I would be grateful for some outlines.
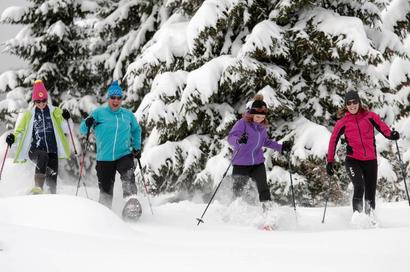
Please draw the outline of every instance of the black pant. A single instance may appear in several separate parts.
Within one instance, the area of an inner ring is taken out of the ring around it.
[[[134,159],[131,154],[114,161],[97,161],[96,168],[100,193],[100,197],[99,202],[103,204],[108,207],[112,206],[113,193],[116,171],[120,172],[120,177],[122,181],[123,197],[137,194],[137,187],[135,181],[135,173]]]
[[[347,172],[353,184],[354,188],[353,201],[352,199],[353,211],[363,212],[363,194],[365,201],[365,212],[370,214],[370,209],[375,209],[375,199],[377,180],[377,160],[362,161],[358,160],[348,157],[347,156],[345,164]]]
[[[266,201],[270,201],[271,199],[270,191],[267,182],[265,166],[262,162],[262,164],[246,166],[236,165],[233,166],[233,170],[232,174],[233,180],[234,178],[233,191],[235,196],[239,196],[243,189],[249,177],[253,179],[256,183],[259,195],[259,199],[261,202]]]
[[[56,153],[47,153],[46,151],[34,149],[29,150],[29,156],[30,160],[36,163],[35,174],[40,174],[45,175],[45,180],[47,185],[50,189],[50,192],[54,194],[56,193],[56,187],[58,171],[58,157]]]

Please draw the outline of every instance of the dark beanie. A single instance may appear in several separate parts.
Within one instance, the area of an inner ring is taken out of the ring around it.
[[[253,102],[251,108],[260,108],[264,107],[267,108],[267,107],[266,103],[262,100],[257,100]]]
[[[346,93],[345,96],[345,103],[350,100],[356,100],[360,102],[360,98],[357,91],[350,91]]]
[[[252,104],[250,111],[251,114],[257,114],[266,115],[267,111],[267,105],[263,100],[263,95],[258,94],[258,95],[255,96],[254,101]]]

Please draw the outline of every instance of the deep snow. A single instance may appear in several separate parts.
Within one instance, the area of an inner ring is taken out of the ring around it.
[[[153,198],[154,215],[150,214],[146,199],[140,194],[144,212],[139,222],[132,224],[123,222],[119,217],[122,203],[118,176],[115,191],[114,212],[91,200],[85,198],[84,189],[80,189],[80,197],[75,197],[75,182],[61,181],[57,195],[28,196],[23,194],[31,187],[33,166],[29,164],[13,164],[8,159],[0,184],[0,271],[12,272],[33,271],[100,271],[256,271],[260,270],[275,271],[408,271],[410,264],[408,249],[410,242],[410,209],[407,202],[391,203],[378,203],[377,214],[379,228],[365,228],[351,224],[351,207],[328,207],[325,224],[321,224],[323,208],[297,208],[297,220],[292,207],[275,207],[271,215],[278,228],[274,231],[263,231],[256,228],[262,219],[259,207],[250,206],[239,200],[227,204],[222,201],[213,202],[205,217],[205,223],[197,227],[195,218],[200,216],[206,204],[199,201],[170,202],[171,196]],[[89,196],[97,200],[98,192],[91,176],[87,180]]]

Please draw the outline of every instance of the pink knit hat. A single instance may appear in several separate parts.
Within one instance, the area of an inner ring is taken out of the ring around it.
[[[43,80],[36,80],[34,83],[33,88],[32,99],[33,101],[40,100],[48,99],[48,94],[43,82],[41,81]]]

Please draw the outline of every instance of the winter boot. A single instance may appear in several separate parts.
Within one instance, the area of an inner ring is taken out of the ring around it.
[[[134,168],[132,168],[127,171],[121,174],[122,187],[123,191],[123,197],[126,198],[127,198],[132,195],[136,196],[138,191],[135,180]]]
[[[260,225],[259,224],[259,229],[269,231],[274,230],[278,228],[277,223],[277,216],[273,211],[275,205],[273,201],[263,201],[265,202],[261,202],[262,212],[262,221]]]
[[[353,198],[352,203],[353,208],[353,212],[358,211],[356,212],[362,213],[363,209],[363,202],[362,198]]]
[[[366,200],[365,203],[365,212],[368,216],[369,215],[372,213],[373,213],[374,210],[371,204],[371,201],[370,200]]]
[[[99,203],[102,204],[110,209],[111,209],[112,206],[113,196],[109,194],[102,191],[100,191],[99,198]]]
[[[45,174],[40,174],[38,173],[34,175],[35,186],[31,191],[32,194],[41,194],[43,191],[43,187],[45,182],[46,176]]]
[[[265,214],[269,213],[273,208],[274,204],[272,201],[265,201],[261,203],[262,208],[262,212]]]

